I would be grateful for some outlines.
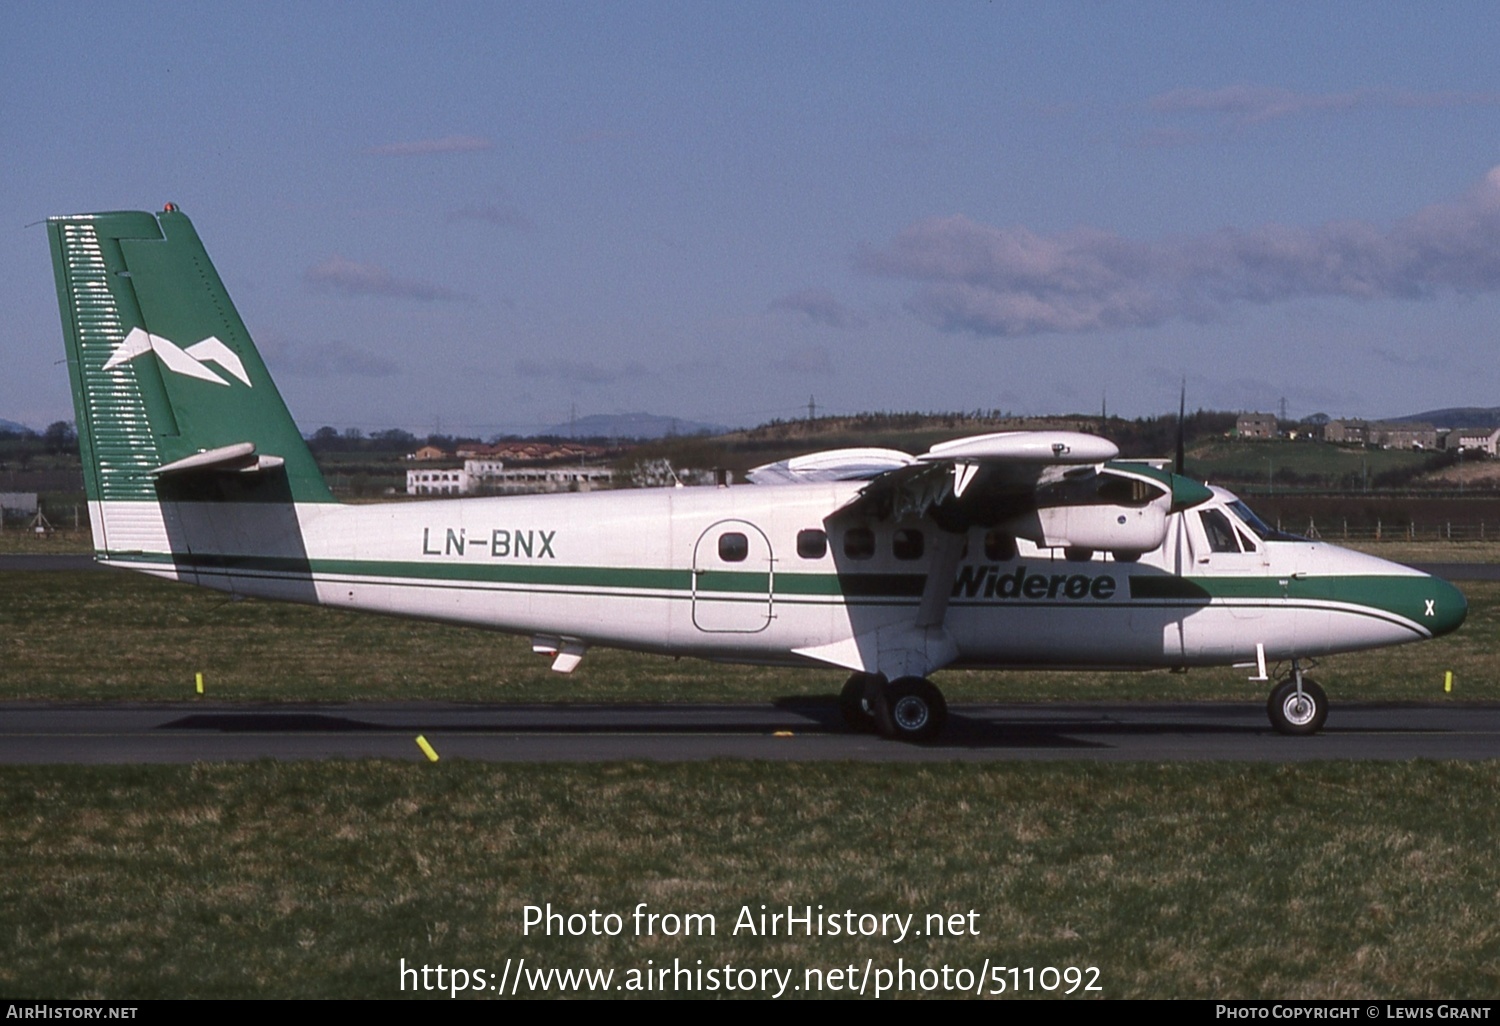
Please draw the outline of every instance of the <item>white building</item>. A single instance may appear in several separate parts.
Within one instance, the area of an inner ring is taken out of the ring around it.
[[[408,470],[406,492],[411,495],[456,495],[469,494],[469,476],[463,469],[444,468],[436,469]]]
[[[505,470],[503,461],[491,459],[468,459],[461,468],[408,469],[407,474],[407,493],[411,495],[495,495],[590,491],[600,487],[610,487],[613,483],[613,471],[608,467],[556,466]]]

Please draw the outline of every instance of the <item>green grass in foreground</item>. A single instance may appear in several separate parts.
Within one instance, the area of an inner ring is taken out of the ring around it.
[[[616,701],[758,701],[787,696],[836,694],[846,676],[842,671],[738,667],[594,649],[570,677],[549,672],[547,659],[531,654],[528,641],[477,630],[264,601],[231,602],[222,594],[120,572],[16,573],[0,573],[0,700],[184,700],[194,697],[194,674],[204,672],[209,699],[228,701],[448,700],[485,702]],[[1336,700],[1500,700],[1500,583],[1466,582],[1470,619],[1456,634],[1430,642],[1329,658],[1313,672]],[[1268,686],[1247,681],[1248,670],[1222,669],[1181,673],[1014,673],[946,671],[934,677],[952,701],[1195,699],[1263,700]],[[1441,690],[1445,671],[1454,671],[1456,683],[1451,696]]]
[[[499,970],[508,956],[542,967],[644,968],[646,960],[792,969],[862,965],[931,967],[1096,966],[1107,997],[1500,997],[1500,855],[1494,843],[1500,764],[1136,765],[1021,764],[867,765],[746,763],[570,766],[334,762],[125,768],[4,767],[0,792],[0,994],[60,998],[398,996],[397,962]],[[978,913],[979,936],[888,940],[836,937],[763,938],[731,933],[741,905],[885,913]],[[548,903],[565,912],[616,912],[628,918],[620,938],[522,936],[522,906]],[[718,929],[713,937],[634,937],[627,914],[641,901],[658,913],[713,913]]]

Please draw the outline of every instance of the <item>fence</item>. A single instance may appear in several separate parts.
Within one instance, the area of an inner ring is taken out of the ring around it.
[[[1306,524],[1277,522],[1278,529],[1301,534],[1308,538],[1332,541],[1436,541],[1471,542],[1500,540],[1497,529],[1500,525],[1482,520],[1475,522],[1436,521],[1421,523],[1415,521],[1386,523],[1378,519],[1373,526],[1366,524],[1350,525],[1347,520],[1318,522],[1313,518],[1308,518]]]

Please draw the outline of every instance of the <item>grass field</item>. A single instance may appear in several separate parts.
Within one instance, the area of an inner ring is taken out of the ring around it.
[[[208,698],[229,701],[336,701],[386,699],[492,702],[609,701],[762,701],[786,696],[835,695],[848,675],[840,671],[738,667],[594,649],[572,675],[553,674],[525,640],[471,629],[256,600],[232,601],[221,594],[132,574],[109,572],[38,573],[0,573],[0,700],[178,700],[193,697],[196,673],[204,673]],[[1463,587],[1471,603],[1469,622],[1459,632],[1436,641],[1325,659],[1314,673],[1335,700],[1499,700],[1500,583],[1470,582]],[[934,678],[952,701],[1264,699],[1267,686],[1247,681],[1248,671],[1223,669],[1175,673],[941,672]],[[1455,672],[1455,691],[1444,695],[1444,672]]]
[[[1214,481],[1246,481],[1263,484],[1273,472],[1277,481],[1292,480],[1335,486],[1340,482],[1357,482],[1389,471],[1415,469],[1431,459],[1432,453],[1341,446],[1321,443],[1234,439],[1213,441],[1193,446],[1187,454],[1187,471],[1195,476]]]
[[[1102,997],[1500,997],[1500,858],[1495,845],[1500,763],[842,765],[726,762],[699,764],[495,765],[446,761],[435,764],[373,762],[121,767],[0,767],[0,997],[401,997],[398,962],[499,973],[510,958],[535,969],[614,969],[613,987],[664,965],[790,970],[795,987],[809,968],[942,969],[1097,967]],[[551,674],[523,641],[477,631],[225,597],[130,574],[0,573],[0,698],[185,700],[202,670],[212,700],[739,701],[836,692],[843,674],[730,667],[598,651],[571,678]],[[1326,660],[1317,672],[1335,700],[1499,700],[1500,584],[1465,584],[1472,611],[1463,630],[1435,642]],[[1239,670],[1184,675],[942,673],[937,678],[952,700],[1264,698]],[[731,933],[741,907],[910,914],[977,914],[978,934],[940,938],[761,937]],[[524,935],[523,906],[551,904],[560,911],[621,914],[621,937]],[[642,901],[653,911],[715,915],[713,937],[635,936],[628,914]],[[1457,673],[1453,696],[1442,693],[1443,670]]]
[[[507,957],[539,968],[613,968],[623,984],[628,970],[673,964],[794,970],[855,966],[935,968],[1096,966],[1103,997],[1493,997],[1500,994],[1496,811],[1500,764],[1324,764],[1308,766],[1018,764],[901,766],[755,764],[547,766],[335,763],[135,768],[6,768],[0,799],[0,994],[33,997],[399,997],[398,961],[500,972]],[[964,914],[965,937],[766,937],[732,932],[742,906],[765,906],[899,914]],[[550,903],[556,911],[620,913],[625,927],[619,938],[523,935],[523,906]],[[714,936],[636,936],[628,914],[642,901],[654,912],[716,916]]]

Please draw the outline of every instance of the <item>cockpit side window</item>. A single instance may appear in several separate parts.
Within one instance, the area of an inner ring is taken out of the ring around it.
[[[1269,526],[1254,513],[1243,501],[1237,499],[1225,505],[1262,541],[1308,541],[1304,537],[1286,532]]]
[[[1199,516],[1212,551],[1218,553],[1237,553],[1241,551],[1235,532],[1227,516],[1221,510],[1209,509],[1199,511]]]

